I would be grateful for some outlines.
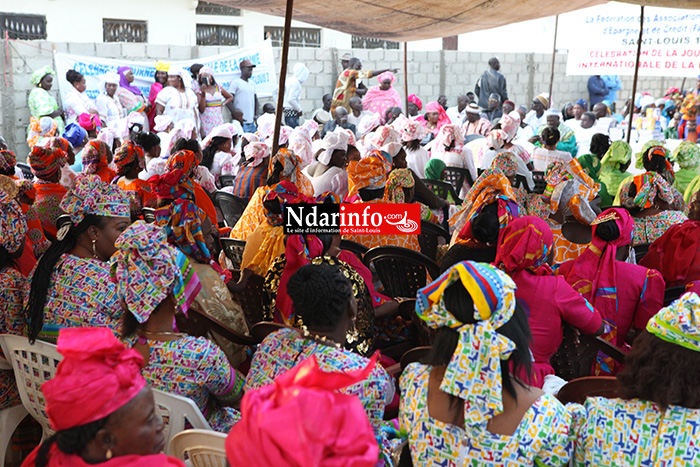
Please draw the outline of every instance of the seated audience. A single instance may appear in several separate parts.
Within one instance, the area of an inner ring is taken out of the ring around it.
[[[338,195],[342,198],[347,194],[348,188],[348,175],[345,169],[349,137],[347,133],[341,131],[328,133],[323,140],[323,151],[317,156],[317,162],[306,167],[303,171],[304,175],[312,182],[315,197],[325,192],[330,191]]]
[[[66,153],[60,149],[35,146],[27,158],[32,171],[35,176],[34,185],[36,196],[30,209],[36,214],[48,239],[55,239],[57,234],[56,221],[62,213],[59,206],[67,191],[65,187],[59,183],[61,175],[61,167],[66,163]]]
[[[598,181],[606,187],[605,192],[601,192],[601,208],[607,208],[613,205],[615,196],[624,180],[632,175],[627,171],[631,162],[632,150],[629,144],[623,141],[614,141],[609,147],[600,162],[600,167],[598,170]]]
[[[543,147],[536,147],[533,152],[532,159],[535,171],[545,172],[550,164],[556,162],[567,162],[572,159],[571,152],[563,151],[557,149],[560,138],[560,131],[555,127],[546,126],[539,135],[542,143]]]

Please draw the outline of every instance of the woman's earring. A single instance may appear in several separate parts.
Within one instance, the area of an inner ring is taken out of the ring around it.
[[[112,450],[110,449],[109,448],[105,454],[106,459],[108,460],[112,458],[113,456]]]
[[[92,245],[93,257],[95,259],[100,260],[96,250],[96,240],[93,239],[92,241]]]

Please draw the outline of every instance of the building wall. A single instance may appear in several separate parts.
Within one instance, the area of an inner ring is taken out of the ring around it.
[[[8,72],[0,83],[0,131],[22,161],[28,152],[26,141],[26,128],[29,122],[29,113],[26,102],[31,86],[29,80],[32,71],[52,62],[52,50],[68,53],[129,60],[184,59],[204,57],[226,51],[226,47],[114,43],[102,43],[33,41],[29,43],[11,42]],[[441,93],[449,96],[449,105],[456,105],[456,96],[471,90],[492,54],[460,51],[409,52],[407,69],[409,81],[409,93],[416,93],[424,104],[437,98]],[[400,68],[395,85],[401,96],[404,96],[403,56],[400,50],[350,50],[346,48],[289,48],[289,70],[298,61],[304,62],[312,73],[303,86],[302,103],[307,118],[315,108],[320,107],[323,94],[332,92],[339,70],[339,56],[346,52],[350,52],[362,59],[365,69]],[[518,104],[527,106],[538,93],[549,90],[551,54],[501,54],[502,71],[508,82],[509,98]],[[566,54],[558,54],[555,69],[553,94],[555,105],[589,97],[586,88],[587,76],[565,76]],[[670,86],[680,87],[682,79],[670,78],[640,78],[639,89],[658,97]],[[624,77],[620,99],[631,94],[631,78]],[[0,54],[0,68],[5,69],[5,54]],[[280,49],[275,49],[275,58],[279,69]],[[376,85],[376,80],[370,79],[369,85]]]

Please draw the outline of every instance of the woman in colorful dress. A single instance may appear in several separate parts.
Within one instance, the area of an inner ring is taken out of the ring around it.
[[[197,94],[198,102],[198,110],[200,114],[201,126],[201,137],[204,138],[216,127],[223,124],[222,108],[233,101],[233,97],[227,90],[216,83],[214,76],[214,70],[208,66],[203,66],[198,73],[199,91]]]
[[[624,466],[649,465],[688,466],[700,464],[700,449],[696,441],[700,435],[700,396],[697,385],[700,360],[700,330],[697,317],[700,312],[700,298],[694,293],[686,293],[679,299],[657,313],[648,323],[645,331],[635,339],[632,349],[625,359],[625,367],[618,377],[620,398],[595,397],[586,399],[585,412],[577,429],[575,465],[581,467],[609,465]]]
[[[82,74],[70,68],[66,73],[66,79],[71,85],[66,94],[65,100],[63,103],[65,112],[66,124],[78,123],[78,118],[83,114],[90,114],[97,115],[98,111],[94,103],[85,92],[86,88],[86,80]]]
[[[175,126],[179,121],[189,119],[195,122],[196,135],[199,135],[199,114],[197,110],[198,103],[198,99],[191,87],[191,77],[189,73],[181,67],[171,66],[168,72],[168,86],[163,89],[158,95],[156,102],[156,115],[160,115],[164,114],[170,116]]]
[[[685,209],[685,203],[682,195],[675,187],[675,175],[668,150],[664,147],[659,145],[655,145],[650,147],[643,152],[641,160],[642,166],[646,173],[656,173],[667,182],[673,194],[673,201],[670,203],[671,209],[681,211]],[[618,192],[614,202],[617,205],[621,205],[621,194]],[[621,187],[632,180],[632,175],[622,182]]]
[[[458,467],[467,465],[490,466],[562,466],[569,462],[574,449],[571,413],[554,397],[530,386],[516,375],[529,373],[532,363],[528,345],[531,338],[525,312],[516,305],[515,284],[506,274],[487,264],[465,261],[455,265],[418,293],[416,312],[431,328],[438,330],[435,342],[424,363],[411,363],[401,375],[400,425],[408,434],[409,445],[414,465]]]
[[[141,374],[144,360],[135,350],[127,349],[106,329],[95,328],[79,329],[63,329],[59,337],[57,350],[63,357],[57,368],[56,376],[41,386],[50,425],[55,434],[44,440],[23,463],[21,467],[58,467],[62,466],[87,467],[92,465],[100,467],[185,467],[182,461],[162,454],[166,441],[163,421],[157,413],[152,391]]]
[[[620,204],[627,209],[635,220],[635,224],[633,240],[633,246],[644,243],[652,243],[664,234],[671,225],[684,223],[687,219],[684,213],[678,210],[673,210],[672,205],[677,203],[676,192],[662,176],[655,172],[646,172],[646,173],[635,176],[628,182],[622,185],[620,191]]]
[[[30,83],[34,86],[28,97],[28,105],[31,116],[38,119],[44,116],[52,117],[55,121],[57,126],[57,133],[62,134],[65,127],[65,123],[63,119],[64,111],[60,109],[55,98],[49,92],[52,87],[55,73],[50,66],[45,66],[31,73]]]
[[[31,279],[30,294],[26,309],[29,339],[33,341],[39,339],[55,343],[59,327],[107,326],[118,334],[122,312],[115,286],[109,276],[109,261],[115,250],[115,241],[130,224],[129,196],[115,185],[106,184],[94,176],[82,176],[77,179],[75,188],[67,193],[60,204],[60,209],[70,216],[70,223],[62,227],[54,242],[40,260]]]
[[[148,98],[150,109],[147,115],[150,129],[155,132],[155,123],[156,111],[155,102],[159,93],[167,84],[168,77],[167,73],[170,67],[170,63],[159,61],[155,65],[154,82],[150,88]]]
[[[133,141],[127,140],[115,151],[114,158],[114,163],[116,167],[116,184],[126,192],[130,194],[134,202],[132,205],[132,215],[140,216],[141,210],[145,207],[152,208],[156,207],[156,197],[151,188],[151,185],[146,181],[140,179],[139,174],[145,166],[144,150]]]
[[[378,85],[370,87],[362,99],[362,105],[364,110],[379,114],[381,118],[381,125],[386,123],[385,117],[387,110],[396,107],[403,108],[402,100],[399,94],[393,86],[396,80],[394,74],[389,71],[377,75]]]
[[[632,240],[634,221],[625,209],[612,208],[605,211],[594,220],[591,245],[576,259],[562,264],[557,274],[564,277],[568,283],[599,311],[608,329],[602,336],[606,340],[621,348],[627,347],[627,336],[631,330],[641,330],[645,328],[648,321],[663,305],[665,282],[658,271],[626,262]],[[606,356],[599,354],[595,373],[616,374],[615,361]]]
[[[352,284],[336,266],[311,264],[302,267],[290,278],[287,289],[296,312],[301,318],[305,326],[300,330],[285,328],[266,337],[255,353],[247,379],[245,390],[249,391],[272,383],[276,377],[292,368],[310,356],[315,355],[321,369],[328,371],[349,371],[365,368],[370,360],[344,348],[347,334],[357,316],[357,304],[354,297]],[[386,371],[380,367],[375,367],[365,380],[340,391],[358,397],[362,403],[378,440],[385,441],[381,428],[385,406],[394,398],[394,388]]]
[[[599,334],[603,331],[601,314],[561,277],[554,276],[547,261],[552,250],[553,238],[551,230],[545,221],[539,218],[526,216],[512,220],[504,229],[499,241],[497,256],[494,264],[507,273],[517,285],[516,297],[525,310],[532,334],[532,340],[530,344],[533,360],[532,378],[530,384],[537,387],[542,387],[546,375],[555,373],[549,361],[562,342],[562,321],[569,323],[586,334]],[[542,298],[547,296],[548,300],[543,302]]]
[[[111,148],[108,144],[100,140],[94,140],[87,143],[82,153],[83,174],[96,174],[104,183],[111,183],[116,176],[116,172],[108,166],[112,162],[113,156]]]
[[[119,101],[127,116],[134,112],[139,113],[145,122],[147,121],[146,115],[150,107],[141,90],[136,86],[132,84],[134,80],[133,70],[128,66],[120,66],[117,72],[120,77],[119,87],[116,94]],[[148,128],[143,129],[148,131]]]
[[[606,194],[601,193],[601,208],[607,208],[613,205],[615,194],[618,193],[620,186],[624,180],[632,175],[627,171],[631,162],[632,150],[629,144],[623,141],[615,141],[610,146],[601,160],[601,165],[598,174],[598,181],[606,186]]]
[[[62,149],[37,147],[33,147],[28,159],[29,165],[36,178],[34,185],[36,192],[36,197],[31,209],[37,214],[47,238],[56,239],[57,232],[56,221],[62,213],[59,206],[67,191],[65,187],[59,183],[61,175],[61,169],[65,164],[66,154]]]
[[[160,227],[137,220],[117,241],[111,273],[117,284],[117,294],[126,306],[122,338],[134,338],[133,348],[143,356],[146,364],[142,372],[147,381],[156,389],[192,398],[215,431],[228,432],[241,415],[229,405],[240,399],[245,378],[231,367],[222,350],[205,337],[193,337],[174,331],[173,324],[176,313],[186,313],[203,287],[191,263],[181,251],[167,242],[167,233]]]

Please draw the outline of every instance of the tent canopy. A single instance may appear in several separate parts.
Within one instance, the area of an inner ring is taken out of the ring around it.
[[[342,0],[335,2],[324,0],[294,0],[293,19],[359,36],[396,41],[410,41],[451,36],[559,14],[606,3],[607,0],[503,0],[432,0],[420,2],[415,0]],[[286,0],[212,0],[216,3],[282,17],[285,15]],[[627,2],[642,5],[681,8],[700,8],[700,0],[622,0]]]

